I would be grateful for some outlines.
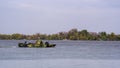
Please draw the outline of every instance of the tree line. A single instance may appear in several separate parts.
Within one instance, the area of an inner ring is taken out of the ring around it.
[[[116,35],[116,34],[112,32],[113,33],[108,34],[105,32],[98,32],[100,33],[92,32],[88,32],[87,30],[83,30],[79,31],[76,29],[72,29],[67,32],[61,32],[54,34],[43,34],[37,33],[32,35],[28,35],[16,33],[12,34],[0,34],[0,40],[24,40],[22,39],[31,40],[37,40],[39,38],[43,40],[97,40],[100,41],[98,40],[109,41],[119,41],[120,39],[120,34],[118,35]]]

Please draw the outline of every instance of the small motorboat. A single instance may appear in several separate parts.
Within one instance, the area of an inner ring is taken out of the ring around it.
[[[25,43],[18,43],[18,47],[22,47],[35,48],[46,48],[55,47],[57,45],[55,44],[50,44],[47,42],[44,43],[42,40],[38,40],[34,43],[27,43],[25,40]]]

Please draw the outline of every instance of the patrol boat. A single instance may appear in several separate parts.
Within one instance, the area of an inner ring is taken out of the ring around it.
[[[30,43],[30,41],[28,44],[26,40],[24,43],[18,43],[18,47],[22,47],[33,48],[44,48],[55,47],[57,45],[55,44],[49,44],[49,42],[45,42],[45,44],[42,40],[38,40],[34,43]]]

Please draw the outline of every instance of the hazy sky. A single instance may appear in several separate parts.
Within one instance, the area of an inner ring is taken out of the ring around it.
[[[73,28],[78,28],[76,29],[80,30],[86,29],[91,32],[96,32],[105,31],[109,33],[112,32],[116,32],[114,33],[120,34],[120,0],[0,0],[0,33],[10,34],[15,33],[31,34],[38,33],[48,33],[46,34],[56,33],[62,31],[67,31]]]

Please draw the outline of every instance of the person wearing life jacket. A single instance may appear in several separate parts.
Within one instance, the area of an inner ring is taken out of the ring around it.
[[[42,40],[37,40],[35,43],[35,47],[43,47],[43,43]]]

